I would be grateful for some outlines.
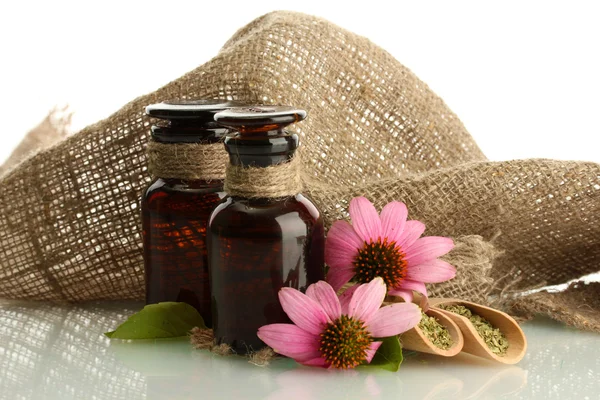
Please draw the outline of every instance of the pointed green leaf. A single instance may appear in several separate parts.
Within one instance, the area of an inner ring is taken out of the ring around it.
[[[147,339],[168,338],[186,336],[193,327],[206,328],[203,320],[201,316],[195,308],[185,303],[179,302],[162,302],[164,303],[153,304],[145,306],[142,310],[130,317],[114,331],[105,333],[106,336],[112,339]]]
[[[384,338],[381,345],[370,364],[365,365],[365,367],[378,367],[393,372],[398,371],[399,367],[403,360],[402,349],[400,342],[397,336]]]

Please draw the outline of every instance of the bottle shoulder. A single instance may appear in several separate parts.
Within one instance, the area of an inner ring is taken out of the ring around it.
[[[143,194],[145,196],[147,196],[161,189],[166,183],[163,179],[159,178],[154,178],[146,188]]]
[[[309,224],[313,224],[320,219],[320,213],[315,205],[307,198],[304,195],[300,194],[295,196],[283,199],[247,199],[232,197],[227,197],[214,211],[210,220],[211,225],[220,224],[229,225],[233,224],[242,226],[247,224],[274,223],[290,222],[295,221]]]
[[[147,205],[149,206],[175,202],[180,203],[188,201],[198,202],[204,200],[210,203],[220,202],[225,196],[222,185],[222,181],[213,181],[209,182],[203,181],[187,181],[156,178],[149,185],[143,193],[141,201],[143,207]]]
[[[208,181],[202,180],[192,180],[188,181],[176,179],[155,178],[148,186],[144,192],[144,196],[147,197],[158,192],[185,193],[196,194],[222,192],[223,190],[223,180],[217,180]]]

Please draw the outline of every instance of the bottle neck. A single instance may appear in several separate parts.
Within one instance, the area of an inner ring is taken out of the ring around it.
[[[253,134],[240,134],[239,132],[227,137],[224,142],[226,150],[229,155],[231,165],[246,167],[265,167],[285,163],[290,161],[299,145],[299,138],[297,134],[282,130],[275,130]]]
[[[213,179],[209,180],[205,179],[188,179],[166,178],[156,178],[163,182],[170,187],[174,189],[181,190],[202,190],[218,188],[222,189],[223,185],[223,179]]]
[[[151,129],[152,138],[156,141],[162,143],[204,143],[208,144],[220,142],[226,134],[230,132],[229,129],[221,127],[210,121],[185,121],[181,122],[175,121],[169,121],[168,123],[153,125]]]

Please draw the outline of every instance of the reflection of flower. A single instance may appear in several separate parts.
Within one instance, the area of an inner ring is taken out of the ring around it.
[[[271,400],[314,400],[326,398],[347,399],[372,399],[387,398],[382,395],[382,391],[387,391],[390,398],[397,397],[398,393],[402,393],[400,374],[388,374],[382,371],[356,369],[352,370],[337,370],[317,371],[307,368],[297,368],[286,371],[276,376],[276,382],[279,388],[271,393],[266,399]]]
[[[323,281],[310,285],[305,294],[291,288],[282,288],[278,295],[282,307],[294,324],[272,324],[261,327],[258,332],[258,337],[278,353],[292,358],[305,365],[340,368],[352,368],[364,362],[369,363],[381,344],[373,339],[397,335],[412,328],[420,321],[421,315],[419,308],[412,303],[398,303],[380,308],[386,294],[386,287],[383,279],[378,277],[367,284],[359,285],[349,294],[339,300],[330,284]]]
[[[388,203],[379,215],[371,202],[363,197],[357,197],[351,201],[349,209],[352,225],[345,221],[336,221],[330,229],[327,237],[325,254],[326,262],[330,268],[327,279],[336,292],[346,283],[352,280],[361,283],[367,283],[377,276],[382,277],[389,289],[389,294],[399,296],[410,302],[413,297],[413,290],[427,296],[424,283],[435,283],[449,280],[455,276],[456,270],[451,264],[437,258],[452,250],[454,243],[449,237],[420,237],[426,227],[421,221],[407,220],[407,209],[405,203],[395,202]]]

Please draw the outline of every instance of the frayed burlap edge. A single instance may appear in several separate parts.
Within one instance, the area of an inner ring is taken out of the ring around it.
[[[39,152],[59,142],[69,134],[72,116],[72,112],[69,111],[67,106],[62,108],[56,108],[50,111],[48,115],[35,127],[28,133],[0,167],[0,177],[6,174],[25,160]]]
[[[600,282],[596,282],[588,283],[578,282],[572,284],[564,291],[551,293],[546,291],[539,292],[528,296],[521,297],[511,305],[510,312],[524,319],[531,319],[537,314],[544,314],[557,321],[559,321],[579,329],[600,333],[600,317],[597,312],[600,308]]]
[[[455,247],[446,255],[441,258],[457,268],[456,277],[445,282],[428,285],[429,297],[453,297],[489,306],[492,302],[492,295],[495,285],[495,281],[490,275],[496,258],[502,253],[489,241],[478,235],[467,235],[454,238]]]

